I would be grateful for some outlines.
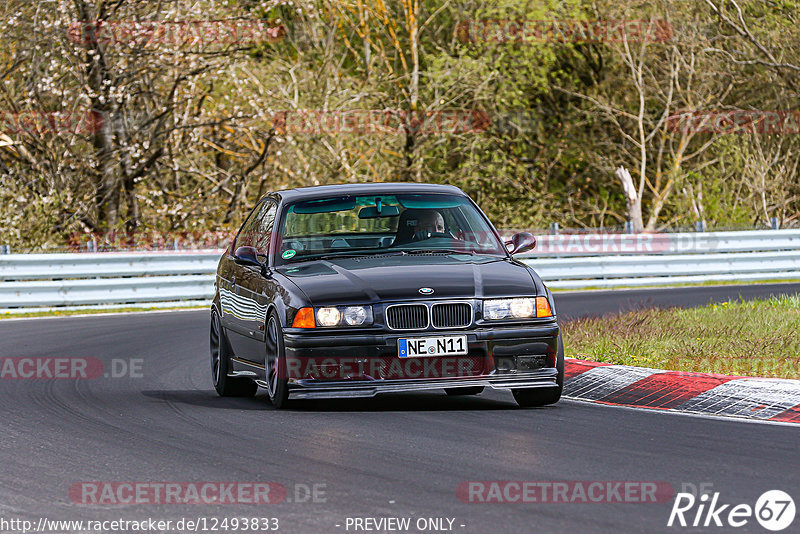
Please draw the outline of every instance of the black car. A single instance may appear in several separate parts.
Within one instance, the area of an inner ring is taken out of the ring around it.
[[[309,187],[270,193],[260,200],[219,262],[211,311],[211,353],[214,387],[221,396],[252,396],[263,386],[275,407],[284,407],[290,399],[370,397],[380,393],[443,389],[450,395],[479,394],[486,387],[510,389],[520,406],[541,406],[559,401],[564,377],[564,352],[551,294],[533,270],[512,256],[536,247],[533,235],[519,232],[507,244],[476,204],[457,187],[426,184],[374,183]]]

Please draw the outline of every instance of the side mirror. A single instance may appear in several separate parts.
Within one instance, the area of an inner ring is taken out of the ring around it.
[[[234,257],[235,262],[240,265],[259,267],[263,271],[265,266],[259,261],[256,248],[249,246],[243,246],[236,249]]]
[[[508,252],[512,255],[529,251],[535,248],[536,244],[536,238],[531,234],[527,232],[521,232],[513,235],[511,241],[506,244],[512,247]]]

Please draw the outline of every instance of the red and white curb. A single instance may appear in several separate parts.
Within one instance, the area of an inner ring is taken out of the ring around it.
[[[696,414],[739,417],[780,422],[800,423],[800,380],[743,377],[701,373],[670,371],[608,364],[569,358],[565,360],[565,381],[563,395],[569,398],[622,406],[638,407]]]

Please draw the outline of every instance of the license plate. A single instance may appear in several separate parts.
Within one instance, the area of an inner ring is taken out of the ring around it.
[[[398,358],[447,356],[452,355],[464,355],[468,354],[467,336],[463,335],[459,336],[448,336],[432,337],[404,338],[398,339]]]

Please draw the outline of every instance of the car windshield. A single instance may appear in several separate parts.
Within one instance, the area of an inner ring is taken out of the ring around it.
[[[455,253],[505,255],[505,249],[484,217],[466,197],[448,194],[400,194],[390,195],[342,196],[294,203],[287,208],[280,232],[280,246],[276,255],[276,264],[282,264],[312,259],[343,256],[384,254]]]

